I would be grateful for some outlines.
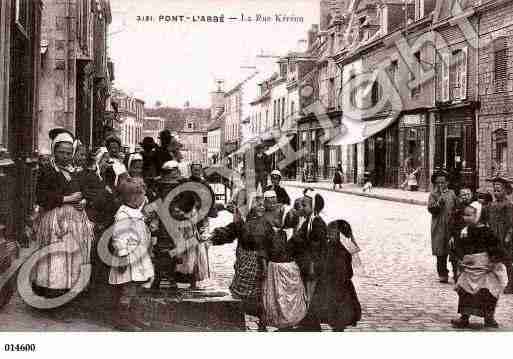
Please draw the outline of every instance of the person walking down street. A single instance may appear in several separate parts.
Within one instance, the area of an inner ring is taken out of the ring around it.
[[[146,225],[142,209],[145,204],[145,192],[141,182],[136,179],[129,178],[120,185],[118,190],[123,203],[116,213],[112,237],[112,245],[114,249],[114,255],[112,260],[109,278],[109,283],[115,288],[116,296],[115,302],[116,306],[114,325],[118,330],[137,330],[139,326],[134,317],[134,311],[130,309],[131,300],[137,295],[138,287],[149,287],[154,276],[154,270],[150,255],[151,238],[149,230]]]
[[[459,259],[456,252],[455,243],[460,234],[462,229],[466,226],[464,219],[464,212],[465,208],[473,202],[473,197],[471,188],[462,188],[457,199],[455,207],[451,216],[450,227],[451,236],[449,246],[449,260],[453,266],[454,274],[453,280],[455,284],[457,282],[457,278],[459,274],[458,261]],[[484,218],[484,207],[482,217]]]
[[[324,296],[323,301],[324,312],[323,313],[322,322],[328,323],[335,331],[344,331],[347,326],[355,326],[361,320],[362,312],[360,303],[354,286],[352,282],[353,272],[353,256],[357,254],[359,249],[355,241],[351,227],[345,220],[336,220],[328,224],[328,240],[325,272],[319,284]]]
[[[290,206],[291,203],[290,198],[287,192],[280,184],[280,183],[282,176],[280,171],[278,170],[273,170],[271,173],[271,185],[267,186],[265,189],[265,191],[273,190],[276,194],[278,203],[288,206]]]
[[[342,163],[340,162],[338,162],[338,164],[334,174],[333,181],[333,190],[336,190],[336,186],[338,185],[340,190],[341,188],[342,190],[343,176]]]
[[[52,129],[49,134],[52,143],[51,147],[52,153],[49,164],[40,168],[36,191],[36,201],[41,209],[41,218],[35,230],[35,238],[40,248],[59,243],[63,245],[64,250],[52,253],[38,261],[34,273],[34,288],[39,290],[39,294],[48,297],[57,297],[73,288],[81,273],[81,266],[90,263],[90,256],[91,246],[94,236],[92,223],[88,220],[83,204],[83,195],[80,191],[80,181],[72,164],[73,147],[74,137],[69,131],[62,129]]]
[[[505,294],[513,294],[513,268],[512,264],[513,254],[513,245],[512,241],[513,233],[513,205],[507,198],[507,194],[511,192],[511,184],[507,179],[500,177],[496,177],[488,180],[493,183],[493,191],[495,199],[488,207],[488,219],[491,229],[497,238],[500,246],[503,250],[505,254],[504,263],[505,263],[509,279],[508,284],[505,290]]]
[[[449,251],[450,231],[450,218],[456,203],[456,196],[454,192],[448,189],[448,185],[447,181],[448,175],[444,170],[436,169],[431,178],[433,189],[429,196],[428,203],[428,210],[431,214],[431,235],[432,253],[436,258],[438,275],[440,283],[448,283],[449,272],[447,268],[447,263]]]
[[[290,210],[285,206],[277,201],[277,196],[274,191],[270,190],[264,193],[265,217],[274,229],[274,235],[267,238],[265,244],[268,255],[267,271],[263,286],[263,305],[265,324],[282,329],[291,328],[299,323],[305,316],[307,312],[306,292],[301,277],[301,273],[293,257],[293,245],[287,232],[296,227],[299,221],[299,217],[294,210]]]
[[[259,144],[255,147],[256,151],[254,158],[255,174],[255,189],[260,184],[264,190],[267,186],[267,182],[271,167],[271,161],[269,156],[265,153],[264,149],[265,149],[263,144]]]
[[[507,283],[507,275],[506,268],[503,263],[504,255],[499,242],[491,229],[483,223],[481,218],[482,212],[482,205],[476,201],[465,207],[463,217],[467,226],[461,232],[456,242],[456,249],[461,259],[460,263],[461,273],[455,287],[459,297],[458,312],[462,317],[451,322],[454,327],[464,328],[469,326],[469,319],[471,315],[483,317],[485,327],[495,328],[499,326],[494,317],[497,302]]]
[[[312,189],[309,188],[304,190],[303,203],[303,210],[306,220],[297,232],[291,239],[294,244],[294,258],[300,269],[302,279],[306,289],[307,298],[309,307],[307,315],[299,325],[301,329],[320,331],[320,327],[324,302],[322,298],[323,294],[318,285],[321,278],[325,271],[327,243],[327,226],[320,214],[324,207],[324,201],[323,197]]]
[[[259,330],[265,330],[265,321],[263,313],[262,292],[263,283],[266,276],[268,255],[265,249],[265,244],[268,239],[273,237],[274,231],[271,224],[266,220],[264,202],[261,186],[259,186],[256,192],[253,192],[249,201],[249,206],[250,210],[245,219],[240,218],[236,221],[224,227],[219,227],[215,229],[210,239],[214,245],[222,245],[227,243],[231,243],[237,239],[236,257],[234,267],[235,272],[232,282],[230,286],[230,290],[233,296],[242,300],[244,304],[244,309],[247,314],[259,317]]]

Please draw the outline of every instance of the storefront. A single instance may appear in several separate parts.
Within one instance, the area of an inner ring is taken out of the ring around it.
[[[399,177],[399,129],[398,122],[394,122],[393,124],[377,133],[365,141],[364,150],[364,165],[365,171],[371,172],[371,179],[374,186],[394,188],[398,187]]]
[[[429,126],[428,115],[425,111],[421,113],[416,113],[404,114],[399,120],[399,157],[400,171],[398,184],[401,185],[406,179],[408,174],[412,171],[417,171],[417,178],[419,190],[428,192],[430,184],[429,145]]]
[[[476,146],[475,123],[475,103],[468,103],[457,106],[452,106],[445,108],[439,108],[438,112],[435,116],[435,146],[434,167],[443,167],[449,172],[450,178],[451,188],[458,189],[464,186],[468,186],[473,189],[477,187],[476,176]]]

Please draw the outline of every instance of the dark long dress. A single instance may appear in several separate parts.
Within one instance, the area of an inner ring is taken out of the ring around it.
[[[328,228],[328,239],[326,263],[326,271],[320,284],[321,289],[324,290],[324,311],[321,320],[329,324],[334,328],[341,329],[347,326],[356,326],[357,322],[361,319],[361,306],[354,286],[352,282],[353,273],[352,262],[352,256],[344,246],[340,243],[339,236],[340,231],[345,237],[350,237],[351,230],[349,225],[346,221],[340,220],[329,223]]]
[[[311,298],[307,315],[299,325],[305,329],[319,330],[321,321],[323,317],[324,298],[324,294],[320,284],[326,271],[327,241],[327,225],[321,217],[317,216],[312,219],[309,216],[294,236],[290,239],[293,243],[294,252],[293,256],[300,269],[303,282],[307,288],[307,295]],[[318,282],[312,293],[308,293],[308,283]],[[311,220],[311,227],[309,231],[309,224]]]

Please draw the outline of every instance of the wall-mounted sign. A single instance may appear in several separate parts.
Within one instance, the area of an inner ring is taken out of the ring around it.
[[[406,125],[420,125],[421,123],[421,115],[417,115],[419,114],[415,115],[404,115],[403,118],[403,124]]]

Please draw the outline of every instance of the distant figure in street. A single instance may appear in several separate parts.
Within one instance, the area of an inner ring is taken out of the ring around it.
[[[280,185],[281,177],[281,172],[278,170],[273,170],[271,173],[271,182],[272,184],[266,187],[264,191],[274,191],[276,194],[278,203],[285,205],[290,206],[291,203],[290,198],[286,190],[281,186]]]
[[[455,289],[459,295],[458,312],[462,317],[451,322],[454,327],[464,328],[469,326],[469,319],[471,315],[484,317],[484,327],[495,328],[499,326],[494,317],[497,302],[507,283],[507,272],[503,263],[504,255],[499,242],[491,229],[481,221],[482,205],[476,201],[465,207],[463,217],[466,225],[462,230],[456,241],[456,250],[461,258],[460,265],[462,271],[458,279]]]
[[[335,190],[337,185],[339,186],[339,189],[342,189],[343,177],[342,163],[340,162],[339,161],[336,169],[335,172],[333,179],[333,190]]]
[[[487,180],[493,183],[494,195],[495,199],[488,207],[488,220],[490,227],[497,238],[500,247],[504,252],[505,256],[504,259],[509,279],[507,286],[505,289],[505,294],[513,294],[513,267],[512,263],[513,255],[513,204],[507,199],[507,195],[511,190],[511,182],[500,176]]]
[[[262,188],[266,188],[271,165],[270,157],[264,152],[264,148],[263,144],[256,145],[256,152],[254,157],[255,175],[255,188],[260,184]]]
[[[447,263],[449,252],[450,228],[450,219],[456,203],[456,195],[453,191],[448,189],[448,185],[447,181],[448,175],[446,171],[437,168],[431,178],[433,189],[429,196],[428,203],[428,211],[432,214],[431,225],[431,234],[432,254],[436,257],[439,280],[442,283],[448,283],[448,276],[449,272],[447,268]]]

